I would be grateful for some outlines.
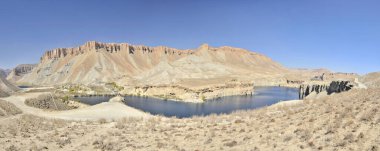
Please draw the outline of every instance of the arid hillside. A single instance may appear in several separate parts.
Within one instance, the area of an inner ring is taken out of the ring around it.
[[[370,73],[365,75],[360,78],[363,83],[369,87],[375,87],[379,88],[380,86],[380,72],[372,72],[374,73]]]
[[[205,44],[194,50],[180,50],[163,46],[152,47],[132,45],[125,43],[101,43],[92,41],[78,47],[72,48],[61,48],[52,50],[45,53],[41,58],[41,62],[33,69],[31,73],[27,74],[20,79],[16,79],[17,83],[23,84],[44,85],[51,85],[68,83],[99,84],[109,82],[114,82],[127,83],[135,85],[139,84],[143,85],[147,84],[151,85],[181,83],[201,79],[200,84],[202,84],[202,80],[211,81],[214,79],[230,80],[235,78],[252,80],[253,79],[268,78],[272,79],[281,77],[282,74],[288,71],[287,69],[263,55],[239,48],[227,47],[227,46],[215,48],[209,46]]]
[[[227,115],[212,115],[204,117],[196,117],[183,119],[160,117],[160,116],[147,119],[139,118],[126,118],[122,120],[108,122],[102,119],[96,122],[86,121],[81,122],[75,121],[54,120],[23,114],[16,116],[11,114],[20,114],[16,110],[9,113],[7,118],[0,117],[0,147],[6,150],[114,150],[211,150],[217,151],[222,150],[316,150],[365,150],[374,151],[379,150],[380,138],[380,96],[379,89],[355,89],[350,91],[293,103],[281,103],[270,107],[249,111],[241,111]],[[4,103],[0,102],[0,109]]]
[[[10,95],[8,94],[10,94],[18,90],[18,88],[6,80],[5,77],[4,77],[0,75],[0,97],[5,97]]]

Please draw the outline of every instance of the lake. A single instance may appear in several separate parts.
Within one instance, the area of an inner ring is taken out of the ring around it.
[[[254,95],[250,96],[228,96],[217,99],[209,100],[204,103],[190,103],[174,101],[167,101],[160,99],[148,97],[134,96],[125,96],[125,104],[127,105],[143,111],[148,112],[154,115],[161,115],[169,117],[174,116],[181,118],[195,116],[200,116],[214,114],[219,114],[223,113],[227,114],[239,110],[245,110],[254,109],[262,107],[271,105],[283,100],[293,100],[298,99],[298,89],[294,88],[282,87],[255,87]],[[77,97],[81,102],[86,104],[93,105],[104,102],[106,102],[112,97],[108,96],[97,96],[95,97]]]

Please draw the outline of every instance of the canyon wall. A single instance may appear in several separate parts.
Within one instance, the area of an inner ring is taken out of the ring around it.
[[[171,84],[195,86],[202,85],[207,85],[211,81],[216,81],[221,82],[236,79],[246,79],[251,80],[263,78],[273,79],[277,79],[283,76],[288,70],[264,55],[239,48],[224,46],[215,48],[205,44],[195,49],[187,50],[183,50],[162,46],[152,47],[137,45],[132,45],[125,43],[103,43],[91,41],[81,46],[72,48],[59,48],[48,51],[42,56],[39,64],[30,73],[15,81],[18,83],[34,85],[58,85],[71,83],[73,84],[78,83],[88,85],[99,85],[111,82],[115,82],[121,85],[133,85],[135,86]],[[202,82],[192,82],[197,80]]]

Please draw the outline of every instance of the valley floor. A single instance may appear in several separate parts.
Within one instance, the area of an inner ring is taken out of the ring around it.
[[[196,117],[184,119],[168,118],[156,116],[149,118],[131,117],[111,122],[107,122],[103,120],[95,121],[73,121],[49,119],[26,114],[8,114],[0,117],[0,150],[134,150],[224,150],[342,150],[368,150],[373,151],[380,150],[380,89],[355,89],[350,91],[323,97],[312,100],[299,101],[295,103],[284,103],[280,105],[249,111],[241,111],[226,115],[212,115],[205,117]]]

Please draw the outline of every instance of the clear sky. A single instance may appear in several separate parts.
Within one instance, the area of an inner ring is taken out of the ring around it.
[[[183,49],[197,48],[201,43],[207,43],[212,46],[221,46],[226,45],[243,48],[264,54],[287,67],[316,68],[327,68],[335,71],[363,73],[376,71],[380,71],[380,1],[374,0],[234,0],[119,0],[0,0],[0,68],[10,68],[23,63],[38,63],[40,57],[47,50],[59,47],[73,47],[92,40],[104,42],[127,42],[133,44],[141,44],[151,46],[163,45]]]

